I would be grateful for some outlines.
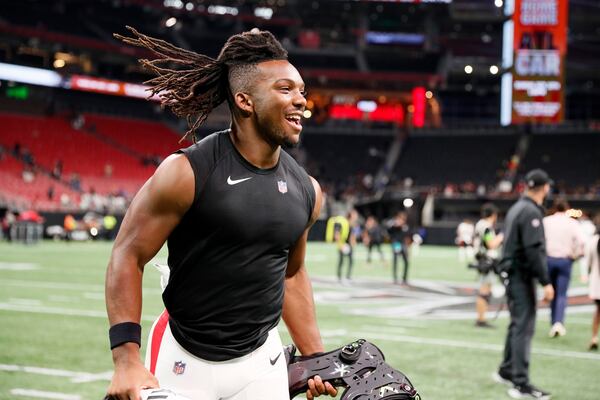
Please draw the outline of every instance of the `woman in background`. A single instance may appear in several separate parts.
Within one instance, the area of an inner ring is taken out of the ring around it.
[[[589,276],[588,280],[589,284],[589,297],[596,302],[596,308],[592,324],[592,337],[589,346],[589,350],[598,351],[598,334],[600,323],[600,239],[600,216],[597,216],[594,221],[599,228],[596,233],[589,242],[586,250],[588,263],[588,270]]]

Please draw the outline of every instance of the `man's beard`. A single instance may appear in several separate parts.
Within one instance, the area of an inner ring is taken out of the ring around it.
[[[268,120],[264,120],[259,116],[257,119],[259,131],[265,139],[269,142],[273,144],[278,145],[285,149],[290,149],[298,146],[299,142],[297,144],[288,137],[285,132],[285,128],[272,121]]]
[[[282,145],[281,143],[282,148],[286,149],[290,149],[298,147],[300,143],[300,141],[294,142],[288,139],[289,138],[284,138]]]

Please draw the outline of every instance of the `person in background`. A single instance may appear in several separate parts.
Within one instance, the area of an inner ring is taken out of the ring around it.
[[[597,216],[594,220],[595,224],[599,227],[596,232],[589,241],[586,250],[586,259],[588,263],[586,267],[588,272],[587,279],[589,286],[589,296],[595,303],[596,307],[593,318],[592,325],[592,336],[588,348],[592,351],[597,351],[599,342],[598,335],[600,323],[600,216]]]
[[[12,240],[11,233],[11,228],[16,221],[17,219],[15,214],[11,210],[7,210],[2,221],[2,228],[4,235],[5,239],[10,242]]]
[[[70,241],[72,240],[72,235],[75,230],[77,227],[77,222],[72,214],[67,214],[64,218],[63,226],[65,234],[65,240]]]
[[[475,234],[473,242],[477,258],[480,263],[495,263],[499,259],[498,250],[501,245],[503,238],[503,234],[496,235],[495,227],[498,215],[498,209],[493,203],[485,203],[481,209],[481,218],[475,226]],[[479,280],[480,284],[476,302],[477,318],[475,325],[478,327],[492,327],[486,319],[486,315],[491,295],[491,288],[495,273],[491,268],[486,271],[479,271]]]
[[[52,172],[52,177],[58,180],[60,180],[62,176],[63,168],[63,162],[61,159],[57,159],[55,163]]]
[[[407,214],[403,211],[399,211],[392,220],[388,222],[387,229],[391,241],[393,254],[393,276],[394,284],[398,284],[398,275],[397,271],[398,265],[398,258],[402,257],[404,264],[404,268],[402,278],[402,285],[408,285],[409,255],[409,248],[411,241],[411,229],[407,222]]]
[[[475,231],[475,227],[470,219],[465,219],[457,226],[456,233],[456,237],[455,242],[458,247],[459,262],[463,262],[472,259],[474,250],[473,245],[473,239]]]
[[[117,232],[116,228],[118,221],[116,217],[111,213],[106,213],[103,218],[102,223],[103,227],[104,237],[107,240],[114,240]]]
[[[584,245],[585,240],[582,234],[580,224],[565,213],[569,208],[568,202],[563,198],[556,198],[552,208],[556,211],[543,219],[544,230],[546,235],[546,244],[548,259],[548,273],[555,292],[555,296],[551,303],[551,328],[549,332],[550,337],[564,336],[566,334],[565,321],[565,313],[568,300],[567,291],[569,286],[573,261],[583,255]]]
[[[542,206],[544,199],[550,191],[551,180],[544,170],[534,169],[525,175],[526,193],[509,210],[505,219],[505,234],[503,250],[499,268],[507,274],[506,296],[510,315],[510,323],[506,337],[503,360],[493,377],[496,382],[512,385],[507,393],[513,398],[530,398],[546,400],[551,399],[551,394],[532,385],[529,379],[529,369],[532,338],[535,330],[536,312],[536,283],[539,282],[543,288],[545,301],[551,301],[554,297],[554,290],[549,278],[546,257],[544,226],[542,222],[543,214]]]
[[[588,247],[592,241],[593,236],[597,233],[596,226],[590,217],[590,215],[584,212],[578,220],[584,240]],[[580,275],[580,281],[583,283],[588,283],[588,266],[590,265],[590,261],[588,257],[590,253],[586,248],[582,257],[579,261]]]
[[[381,262],[385,262],[385,257],[383,252],[381,248],[384,238],[384,231],[380,224],[374,216],[368,216],[365,224],[365,228],[363,232],[363,242],[367,247],[367,263],[370,264],[372,259],[372,252],[373,248],[376,248],[380,258]]]
[[[355,226],[358,220],[358,213],[354,210],[350,210],[345,217],[343,216],[338,216],[329,219],[328,226],[327,241],[335,243],[338,250],[337,276],[340,283],[344,283],[352,279],[353,260],[353,250],[356,244],[356,231]],[[348,267],[344,278],[343,270],[344,262],[347,258]]]

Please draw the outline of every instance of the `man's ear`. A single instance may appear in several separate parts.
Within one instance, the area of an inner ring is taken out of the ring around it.
[[[236,106],[243,116],[249,117],[254,111],[253,103],[252,100],[248,94],[241,92],[237,92],[234,96],[234,101]]]

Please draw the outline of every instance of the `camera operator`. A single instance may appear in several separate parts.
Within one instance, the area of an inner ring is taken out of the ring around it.
[[[481,219],[477,222],[475,227],[474,244],[476,252],[476,263],[471,266],[478,270],[480,285],[476,302],[477,318],[475,325],[477,327],[492,327],[486,319],[486,314],[491,294],[491,288],[495,273],[495,266],[498,261],[498,249],[502,243],[504,237],[502,233],[496,235],[495,229],[498,213],[497,207],[491,203],[485,203],[481,209]]]

